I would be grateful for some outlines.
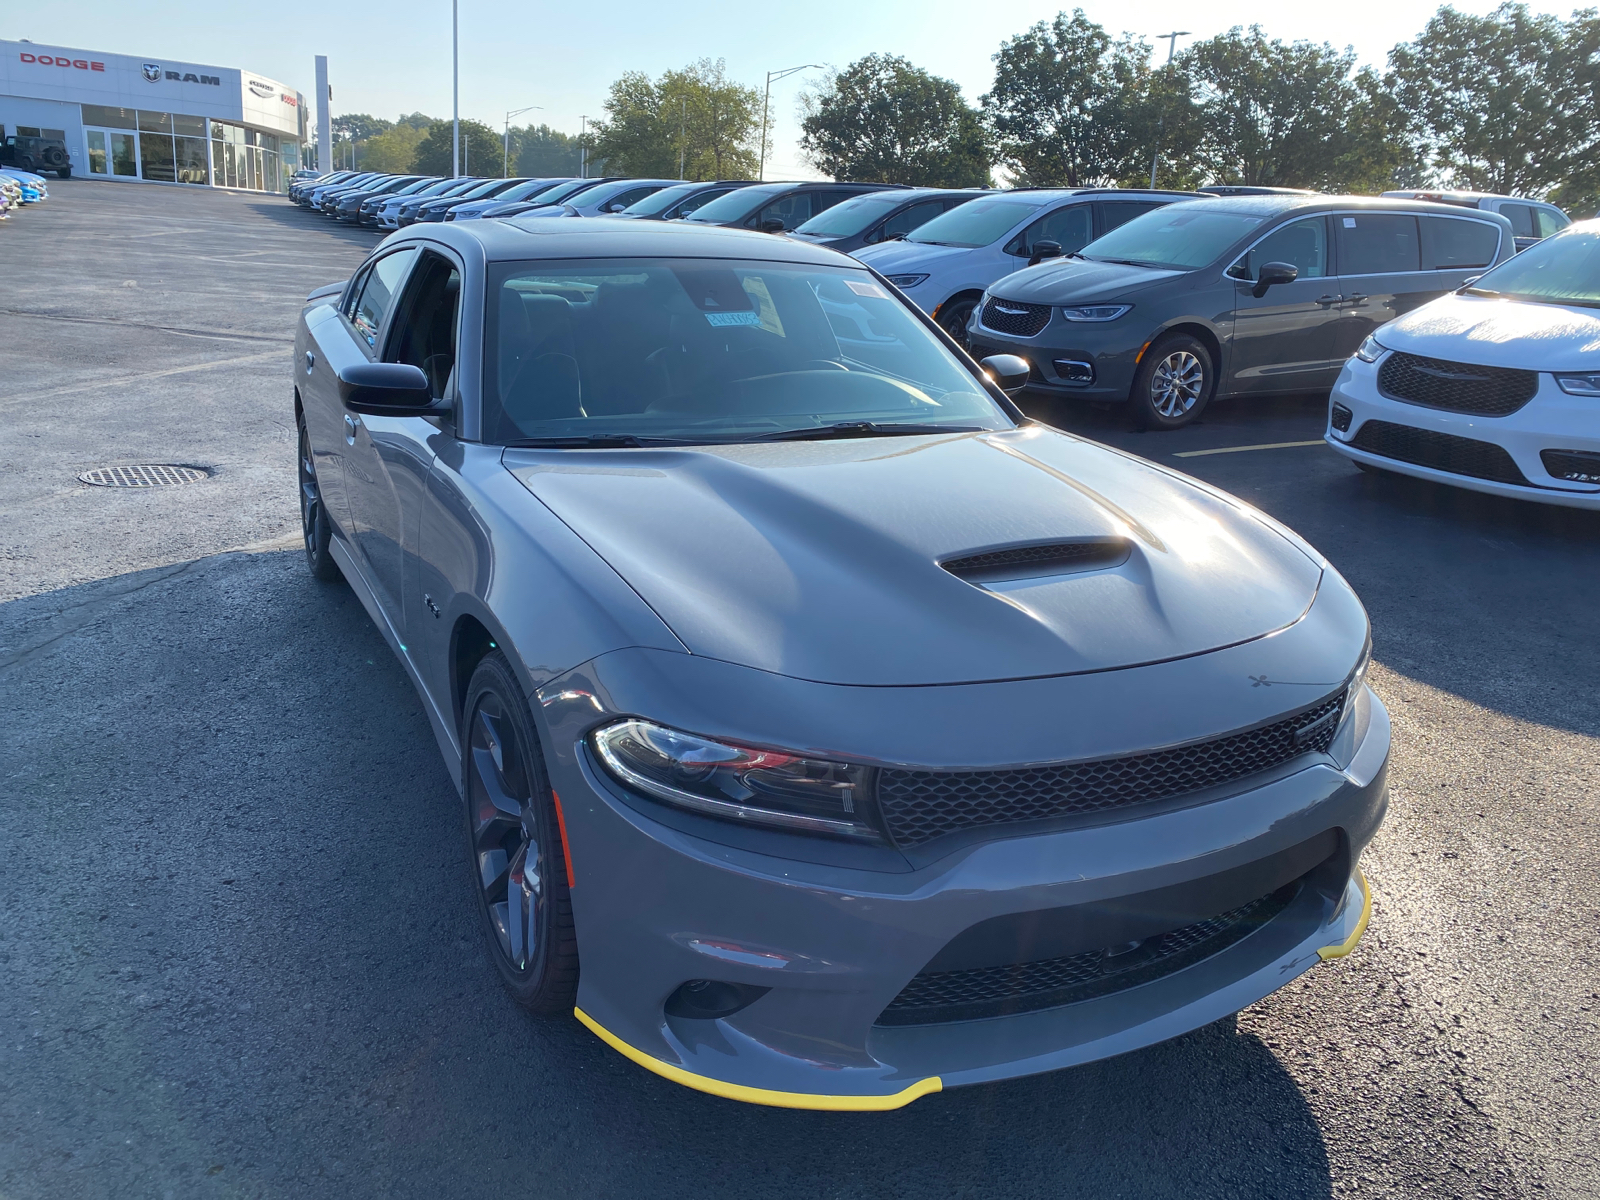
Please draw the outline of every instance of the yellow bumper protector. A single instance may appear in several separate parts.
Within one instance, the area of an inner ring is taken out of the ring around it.
[[[834,1111],[885,1111],[903,1107],[919,1097],[943,1090],[940,1077],[926,1078],[896,1093],[876,1096],[832,1095],[775,1091],[724,1082],[698,1075],[682,1067],[664,1062],[624,1042],[581,1010],[575,1007],[574,1015],[604,1042],[640,1066],[676,1083],[706,1093],[747,1103],[789,1108]]]
[[[1372,896],[1370,886],[1363,872],[1358,867],[1357,872],[1363,892],[1363,904],[1361,914],[1354,930],[1344,942],[1320,948],[1317,952],[1320,958],[1324,961],[1345,956],[1351,953],[1365,932],[1369,923],[1372,909]]]

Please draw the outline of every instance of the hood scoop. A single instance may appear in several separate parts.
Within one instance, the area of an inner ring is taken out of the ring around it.
[[[1129,557],[1130,546],[1126,538],[1110,537],[1044,542],[1002,547],[943,560],[940,564],[947,572],[967,582],[980,586],[992,583],[1042,578],[1101,569],[1119,565]]]

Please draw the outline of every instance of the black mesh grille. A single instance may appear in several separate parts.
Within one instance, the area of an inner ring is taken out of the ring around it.
[[[1369,420],[1360,427],[1350,444],[1375,454],[1450,473],[1505,483],[1527,485],[1527,481],[1514,461],[1503,448],[1495,444],[1386,422]]]
[[[985,1018],[1060,1006],[1123,990],[1165,976],[1228,948],[1277,915],[1293,899],[1298,887],[1297,882],[1228,912],[1146,939],[1132,946],[1101,949],[1048,960],[975,969],[918,974],[877,1018],[880,1025],[932,1024]]]
[[[1050,320],[1051,306],[1001,300],[991,297],[982,309],[981,320],[983,325],[994,331],[1020,337],[1033,337],[1042,331]]]
[[[1214,787],[1282,763],[1309,751],[1326,752],[1337,727],[1342,695],[1285,720],[1244,732],[1172,749],[1094,761],[977,772],[939,772],[884,768],[878,772],[877,803],[895,843],[908,847],[961,829],[1087,813],[1144,803]]]
[[[1585,483],[1600,483],[1600,453],[1584,451],[1548,449],[1541,452],[1541,460],[1547,472],[1553,477],[1564,480]]]
[[[1384,395],[1399,401],[1442,410],[1490,416],[1503,416],[1517,411],[1532,399],[1538,387],[1538,377],[1535,371],[1477,366],[1393,352],[1384,360],[1379,373],[1379,388]]]
[[[1121,559],[1127,552],[1125,544],[1119,539],[1082,542],[1042,544],[1007,548],[944,561],[941,565],[952,574],[963,577],[978,577],[1003,574],[1010,571],[1033,573],[1052,568],[1079,569]]]

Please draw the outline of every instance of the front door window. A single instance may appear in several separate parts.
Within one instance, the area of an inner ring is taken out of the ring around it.
[[[106,135],[104,131],[94,130],[85,130],[88,155],[88,169],[91,174],[105,175],[109,174],[109,166]]]

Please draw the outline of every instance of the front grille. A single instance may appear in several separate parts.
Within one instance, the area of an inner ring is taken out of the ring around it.
[[[1587,451],[1548,449],[1541,452],[1541,460],[1547,472],[1553,477],[1567,481],[1594,484],[1600,484],[1600,453]]]
[[[1331,743],[1343,701],[1343,694],[1293,716],[1263,727],[1171,749],[1099,760],[987,771],[941,772],[886,768],[878,771],[877,795],[880,811],[893,840],[900,846],[913,846],[946,834],[971,828],[1089,813],[1155,801],[1215,787],[1283,763],[1309,751],[1325,752]]]
[[[1509,454],[1501,447],[1492,443],[1370,419],[1361,426],[1349,444],[1378,455],[1450,473],[1510,484],[1527,485],[1528,482]]]
[[[1535,371],[1477,366],[1393,352],[1384,361],[1379,372],[1379,389],[1387,397],[1407,403],[1448,411],[1487,416],[1503,416],[1516,412],[1532,399],[1538,387],[1538,375]]]
[[[1233,910],[1127,946],[1095,950],[1047,960],[973,969],[918,974],[879,1015],[878,1025],[922,1025],[980,1019],[1057,1007],[1117,992],[1166,976],[1225,950],[1272,919],[1292,901],[1300,885],[1296,882]]]
[[[981,312],[981,323],[990,330],[1018,337],[1034,337],[1043,330],[1050,320],[1051,306],[1001,300],[991,296]]]

